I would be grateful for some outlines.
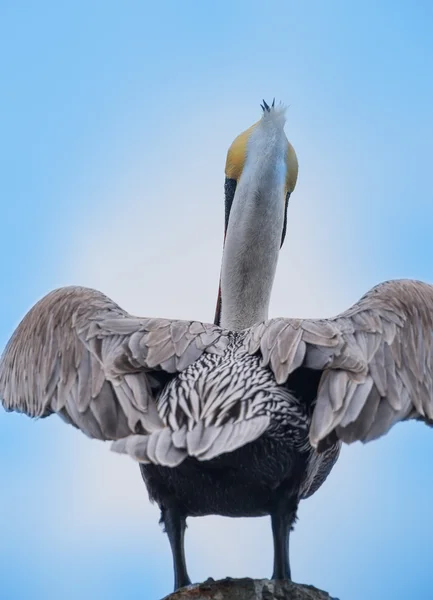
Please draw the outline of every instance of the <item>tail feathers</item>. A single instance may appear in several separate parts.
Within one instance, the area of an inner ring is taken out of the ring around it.
[[[268,428],[270,419],[266,416],[259,416],[254,418],[234,423],[229,422],[220,426],[209,426],[205,427],[201,421],[190,431],[185,428],[174,431],[167,427],[147,435],[133,435],[113,442],[111,448],[114,452],[125,454],[142,463],[151,463],[169,467],[176,467],[188,457],[194,457],[201,461],[210,460],[222,454],[231,452],[255,440]]]

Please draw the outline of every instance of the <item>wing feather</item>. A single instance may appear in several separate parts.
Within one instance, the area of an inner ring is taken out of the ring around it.
[[[336,433],[341,440],[349,443],[359,440],[366,442],[386,434],[395,423],[410,418],[424,419],[429,425],[433,419],[433,286],[414,280],[396,280],[382,283],[371,290],[357,303],[337,317],[325,320],[304,320],[278,319],[278,328],[271,321],[252,328],[245,342],[250,352],[261,351],[264,363],[269,365],[279,383],[284,383],[299,364],[293,349],[296,344],[306,343],[305,356],[302,365],[323,371],[318,391],[310,429],[310,441],[316,449],[329,436]],[[269,339],[271,333],[278,338],[273,345]],[[302,336],[298,340],[298,330]]]
[[[151,433],[163,429],[163,423],[158,413],[150,382],[154,372],[164,369],[171,374],[187,367],[205,352],[220,352],[226,345],[225,335],[219,327],[192,322],[139,318],[131,316],[100,292],[83,287],[68,287],[55,290],[40,300],[26,315],[13,334],[0,360],[0,397],[6,410],[21,412],[35,418],[57,413],[67,422],[79,428],[88,436],[104,440],[115,440],[135,434]],[[149,447],[155,457],[165,456],[164,445],[167,433],[155,439]],[[178,455],[173,450],[164,460],[173,461]]]

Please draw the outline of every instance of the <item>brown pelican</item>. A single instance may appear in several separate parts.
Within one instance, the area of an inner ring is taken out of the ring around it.
[[[287,200],[296,183],[298,161],[284,133],[284,110],[264,103],[262,119],[234,141],[228,153],[226,168],[226,231],[216,324],[131,316],[103,294],[87,288],[71,287],[55,290],[40,300],[25,316],[10,339],[0,362],[0,394],[5,409],[45,418],[54,412],[92,438],[114,440],[113,448],[138,460],[151,498],[158,502],[172,549],[176,588],[189,583],[183,545],[186,517],[210,514],[247,517],[270,514],[274,541],[274,578],[290,578],[288,539],[300,500],[314,493],[330,473],[342,442],[369,441],[385,434],[396,422],[412,418],[433,421],[432,378],[433,287],[421,282],[404,280],[381,283],[345,312],[331,319],[268,319],[268,306],[280,245],[284,239]]]

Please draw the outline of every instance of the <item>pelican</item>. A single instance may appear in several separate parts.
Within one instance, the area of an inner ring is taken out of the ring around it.
[[[431,425],[433,418],[432,336],[433,330],[433,286],[413,280],[387,281],[373,288],[348,310],[330,319],[268,318],[268,308],[280,247],[285,238],[287,202],[296,184],[298,166],[295,152],[284,134],[285,109],[264,103],[262,118],[234,141],[227,154],[225,194],[226,205],[225,238],[215,324],[132,316],[99,291],[81,287],[66,287],[50,292],[27,313],[9,340],[0,362],[0,396],[5,409],[41,419],[55,413],[93,439],[112,440],[112,449],[138,461],[150,498],[158,503],[173,555],[175,589],[190,583],[184,552],[184,535],[187,517],[216,514],[234,517],[270,515],[274,542],[273,579],[290,578],[289,538],[300,500],[313,494],[324,482],[337,459],[342,443],[368,442],[386,434],[397,422],[415,418]]]

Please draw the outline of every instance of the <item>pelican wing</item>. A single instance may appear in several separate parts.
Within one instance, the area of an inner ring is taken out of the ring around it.
[[[317,448],[327,438],[337,437],[347,443],[359,440],[366,442],[386,434],[395,423],[410,418],[433,422],[433,286],[420,282],[408,280],[397,280],[380,284],[371,290],[347,311],[332,319],[316,320],[275,319],[253,327],[249,333],[247,342],[250,353],[261,351],[264,364],[269,364],[279,383],[284,383],[295,369],[302,366],[323,370],[310,430],[310,442]]]
[[[150,432],[161,429],[163,425],[154,402],[155,378],[162,372],[173,374],[186,368],[205,352],[222,353],[227,340],[218,326],[182,321],[132,317],[102,293],[91,289],[79,287],[67,287],[53,291],[39,301],[26,315],[13,334],[0,360],[0,397],[6,410],[21,412],[33,417],[43,417],[56,413],[90,437],[105,440],[119,439],[132,434]]]

